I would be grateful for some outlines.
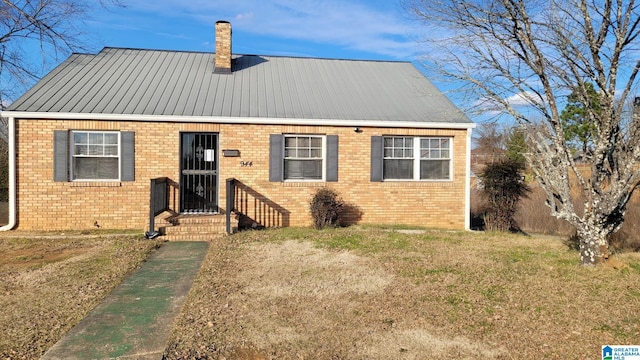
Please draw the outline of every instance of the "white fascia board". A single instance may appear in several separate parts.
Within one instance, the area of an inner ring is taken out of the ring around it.
[[[157,115],[115,114],[80,113],[34,112],[3,111],[0,115],[4,117],[12,117],[16,119],[42,119],[65,120],[132,121],[155,122],[213,123],[238,124],[292,125],[325,126],[360,127],[405,128],[470,129],[477,127],[475,123],[456,123],[434,122],[400,121],[366,120],[309,119],[287,118],[229,117],[187,116]]]

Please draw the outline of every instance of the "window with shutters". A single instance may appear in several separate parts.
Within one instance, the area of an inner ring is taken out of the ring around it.
[[[269,181],[275,182],[290,181],[315,181],[338,182],[338,135],[281,134],[270,134],[269,139]]]
[[[80,181],[112,182],[117,181],[135,181],[135,133],[131,131],[89,131],[67,130],[53,130],[53,180],[57,182]]]
[[[324,156],[325,141],[323,136],[293,135],[284,135],[284,180],[323,180]]]
[[[120,180],[120,132],[75,131],[71,131],[71,180]]]

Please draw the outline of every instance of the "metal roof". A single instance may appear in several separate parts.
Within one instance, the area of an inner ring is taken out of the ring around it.
[[[298,119],[343,120],[364,120],[388,122],[455,123],[472,123],[461,111],[409,62],[371,61],[249,55],[234,55],[231,74],[217,74],[213,72],[215,54],[208,53],[114,48],[105,48],[97,54],[74,54],[47,75],[25,94],[9,106],[8,112],[130,115],[153,116]]]

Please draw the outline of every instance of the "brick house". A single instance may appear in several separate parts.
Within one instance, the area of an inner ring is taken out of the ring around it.
[[[421,74],[411,63],[245,55],[231,53],[231,24],[223,21],[216,23],[216,53],[107,48],[96,54],[73,54],[2,113],[10,124],[11,161],[10,224],[3,228],[43,230],[86,229],[97,227],[119,229],[146,229],[153,218],[154,230],[165,231],[172,224],[195,222],[232,211],[249,226],[306,226],[312,223],[308,208],[310,199],[318,188],[331,187],[347,202],[359,208],[358,223],[400,223],[452,229],[469,229],[470,134],[475,125]]]

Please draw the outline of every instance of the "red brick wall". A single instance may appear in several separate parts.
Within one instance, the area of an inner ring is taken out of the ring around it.
[[[91,229],[96,224],[103,228],[122,229],[144,229],[148,221],[149,199],[149,179],[159,177],[166,177],[179,182],[179,150],[180,132],[219,132],[219,149],[240,149],[240,157],[219,157],[219,204],[224,209],[225,178],[236,178],[276,207],[287,213],[286,219],[272,219],[278,215],[268,211],[259,211],[260,215],[248,214],[266,223],[294,226],[306,226],[312,224],[307,205],[318,187],[329,187],[337,191],[345,201],[359,207],[363,213],[360,223],[404,224],[453,229],[464,229],[465,207],[466,130],[362,128],[363,132],[355,133],[352,127],[217,124],[155,122],[30,120],[17,120],[17,205],[19,229],[57,230],[68,229]],[[106,183],[82,182],[53,182],[53,134],[54,130],[114,130],[135,132],[135,181]],[[453,180],[432,182],[370,182],[370,137],[380,135],[453,136]],[[269,135],[283,133],[339,135],[339,182],[269,182]],[[243,200],[251,212],[261,206],[249,197]],[[251,163],[251,166],[242,166],[241,162]]]

